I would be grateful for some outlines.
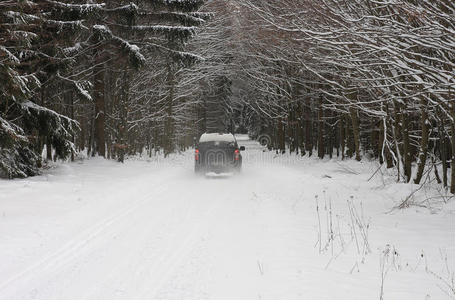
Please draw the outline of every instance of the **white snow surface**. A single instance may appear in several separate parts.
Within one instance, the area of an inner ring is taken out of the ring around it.
[[[410,184],[397,184],[394,177],[379,172],[368,181],[378,167],[376,163],[303,158],[293,155],[278,156],[271,152],[266,152],[255,142],[240,139],[247,149],[243,153],[243,172],[236,176],[194,177],[192,151],[166,159],[157,157],[129,160],[122,164],[97,158],[73,163],[59,163],[40,176],[26,179],[0,182],[0,300],[31,299],[45,300],[122,299],[287,299],[379,299],[383,285],[383,299],[415,300],[420,299],[454,299],[452,277],[455,270],[455,207],[453,199],[444,204],[435,200],[433,189],[422,189],[415,193],[414,202],[428,204],[431,209],[414,206],[400,210],[391,209],[418,187]]]

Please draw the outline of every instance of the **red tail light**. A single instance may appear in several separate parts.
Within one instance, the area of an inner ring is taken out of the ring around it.
[[[195,149],[195,160],[198,161],[199,159],[199,150],[197,149]]]
[[[240,158],[240,152],[237,148],[234,153],[234,158],[235,160],[239,160]]]

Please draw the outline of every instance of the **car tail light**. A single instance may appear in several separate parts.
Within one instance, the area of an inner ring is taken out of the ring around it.
[[[240,152],[237,148],[234,153],[234,158],[235,160],[239,160],[240,158]]]
[[[195,149],[195,160],[198,161],[199,159],[199,150],[197,149]]]

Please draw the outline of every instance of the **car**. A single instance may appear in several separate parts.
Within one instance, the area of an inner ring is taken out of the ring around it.
[[[242,163],[242,157],[240,152],[245,150],[244,146],[239,147],[234,135],[230,133],[205,133],[201,135],[195,149],[195,172],[198,174],[204,174],[208,172],[220,173],[233,172],[238,173],[241,171]]]

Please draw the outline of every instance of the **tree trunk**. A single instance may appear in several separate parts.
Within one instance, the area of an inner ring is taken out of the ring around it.
[[[381,119],[379,123],[379,129],[377,146],[377,150],[379,157],[380,164],[383,164],[386,159],[385,158],[385,151],[386,153],[385,144],[385,135],[386,135],[384,123],[384,119]]]
[[[399,182],[401,180],[402,168],[401,166],[403,161],[402,155],[403,151],[403,146],[401,142],[400,144],[401,139],[402,127],[401,121],[402,117],[401,107],[399,103],[395,101],[394,100],[394,105],[395,117],[392,128],[392,132],[395,146],[395,151],[397,156],[397,160],[396,162],[397,166],[397,170],[398,180]]]
[[[422,133],[420,147],[420,152],[419,157],[417,174],[414,180],[414,184],[419,184],[422,178],[426,162],[427,156],[429,136],[428,120],[427,103],[426,99],[422,96],[421,103],[421,123]]]
[[[283,122],[281,118],[279,118],[278,121],[277,135],[278,149],[282,154],[285,153],[285,133],[284,126]]]
[[[352,158],[353,154],[353,150],[354,148],[352,135],[351,128],[350,124],[352,124],[350,116],[347,113],[345,116],[345,130],[346,148],[347,146],[346,155],[351,158]]]
[[[450,193],[455,194],[455,143],[455,100],[451,100],[451,118],[452,116],[451,125],[451,146],[452,150],[451,165],[451,180]]]
[[[448,156],[447,145],[447,136],[445,131],[445,127],[444,116],[439,108],[437,108],[437,112],[439,119],[439,124],[438,128],[439,136],[439,145],[441,161],[442,163],[443,177],[442,181],[445,188],[448,186],[448,177],[447,175],[448,171],[447,160]]]
[[[301,156],[303,156],[306,154],[305,149],[305,144],[303,138],[305,133],[302,119],[303,115],[302,109],[302,105],[299,101],[298,107],[297,120],[297,128],[298,148],[299,146]]]
[[[412,173],[411,164],[411,160],[409,130],[409,123],[408,116],[406,112],[406,106],[404,106],[402,111],[401,114],[402,136],[403,136],[403,155],[404,173],[406,182],[409,182],[411,179],[411,171]]]
[[[336,113],[334,113],[335,117],[334,118],[335,123],[334,132],[335,139],[334,140],[334,147],[336,147],[336,154],[338,158],[340,155],[340,131],[339,126],[340,128],[340,122],[338,122],[338,114]]]
[[[82,116],[80,119],[80,128],[81,126],[79,145],[79,151],[81,151],[85,150],[86,137],[87,125],[87,120],[86,116]]]
[[[342,159],[344,160],[345,158],[345,153],[346,137],[345,124],[344,119],[344,115],[340,115],[340,121],[339,119],[340,127],[339,125],[340,137],[340,142]]]
[[[292,153],[297,150],[296,149],[296,145],[297,139],[296,135],[295,116],[294,110],[290,107],[289,107],[287,123],[287,134],[289,141],[289,152]]]
[[[319,98],[318,113],[318,157],[323,160],[325,152],[324,143],[324,123],[323,119],[324,115],[323,114],[322,101],[322,97]]]
[[[359,119],[357,110],[352,107],[348,110],[350,110],[351,119],[352,123],[354,140],[355,152],[356,156],[356,160],[359,161],[361,160],[360,149],[360,130]]]
[[[74,105],[74,101],[73,92],[71,91],[70,90],[67,94],[69,100],[70,108],[70,115],[73,120],[75,120]],[[75,149],[72,149],[71,154],[71,161],[74,162],[75,158]],[[73,147],[76,148],[75,143],[75,135],[73,132],[72,137],[72,139]]]
[[[305,148],[307,152],[308,152],[310,157],[312,156],[312,151],[313,147],[312,142],[312,121],[311,106],[310,108],[311,103],[308,103],[308,104],[304,106],[305,116]]]
[[[94,85],[95,119],[95,130],[94,135],[95,149],[92,149],[93,153],[105,157],[105,113],[104,82],[104,73],[105,75],[104,65],[102,55],[99,50],[95,57],[94,80]]]
[[[330,123],[328,123],[327,127],[329,134],[329,140],[327,148],[327,151],[331,160],[333,157],[333,151],[334,147],[333,144],[334,140],[335,130],[334,131],[335,126],[331,124],[333,121],[333,111],[330,111]]]
[[[120,94],[119,109],[119,113],[120,121],[118,130],[119,134],[117,144],[118,142],[118,162],[124,163],[125,153],[127,149],[127,130],[128,132],[127,123],[127,109],[129,94],[129,82],[130,80],[128,68],[126,66],[123,73],[122,84],[122,91]]]
[[[52,161],[52,148],[51,144],[50,139],[49,137],[46,137],[46,161]]]
[[[164,156],[166,157],[174,151],[174,114],[173,110],[174,106],[174,94],[176,82],[175,83],[174,69],[171,64],[173,63],[169,61],[168,70],[167,69],[168,74],[167,83],[169,88],[167,100],[166,117],[164,127],[164,137],[163,135],[164,143]]]

